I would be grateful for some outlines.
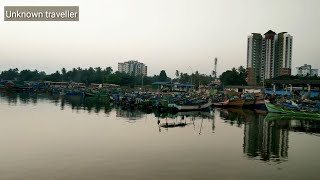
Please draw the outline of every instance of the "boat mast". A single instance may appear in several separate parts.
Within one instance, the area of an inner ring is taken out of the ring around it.
[[[217,79],[217,61],[218,61],[217,57],[215,57],[214,64],[214,73],[215,71],[214,76],[214,81],[218,80]]]

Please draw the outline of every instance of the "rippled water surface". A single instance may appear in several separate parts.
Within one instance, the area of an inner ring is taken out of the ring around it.
[[[0,179],[34,180],[39,179],[79,180],[86,179],[94,180],[107,179],[163,179],[187,180],[192,179],[291,179],[319,179],[320,159],[320,122],[292,117],[273,116],[248,110],[234,109],[214,109],[209,112],[180,113],[176,114],[121,109],[108,104],[102,99],[89,98],[85,99],[74,97],[66,98],[43,95],[11,94],[0,93]]]

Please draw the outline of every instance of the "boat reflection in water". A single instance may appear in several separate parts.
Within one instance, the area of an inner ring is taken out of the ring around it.
[[[109,103],[103,98],[99,98],[95,97],[85,98],[73,96],[52,96],[41,94],[32,94],[0,93],[0,102],[8,104],[11,106],[31,104],[32,105],[42,104],[44,102],[48,102],[57,106],[62,110],[70,109],[74,112],[85,111],[89,113],[105,113],[107,117],[111,116],[111,112],[115,112],[115,117],[122,117],[130,123],[145,118],[150,120],[152,124],[157,125],[159,132],[173,130],[179,133],[178,129],[184,128],[185,132],[192,130],[199,134],[204,133],[203,129],[206,125],[210,131],[215,132],[216,127],[215,123],[226,124],[243,129],[243,152],[248,159],[259,160],[270,162],[280,162],[287,161],[289,157],[289,138],[290,132],[299,132],[315,136],[319,136],[320,132],[320,122],[315,119],[310,119],[310,117],[298,117],[281,114],[266,113],[266,112],[232,108],[228,109],[215,109],[211,111],[171,112],[147,111],[132,109],[118,107]]]
[[[155,116],[159,119],[157,121],[159,128],[159,132],[161,132],[161,128],[163,128],[167,130],[171,128],[183,127],[191,125],[195,128],[193,129],[196,130],[195,124],[196,120],[200,120],[201,118],[201,121],[199,129],[199,135],[201,135],[201,133],[203,125],[203,119],[207,119],[213,122],[211,128],[213,133],[215,129],[215,116],[214,111],[190,111],[188,112],[154,112]]]
[[[252,121],[256,118],[257,114],[258,115],[260,114],[256,113],[255,112],[248,109],[230,108],[226,108],[228,109],[219,109],[221,119],[225,120],[223,121],[230,124],[231,125],[235,125],[239,127],[242,127],[244,123]]]
[[[318,136],[320,135],[320,119],[319,119],[315,117],[297,116],[286,114],[280,114],[272,113],[268,113],[266,117],[265,116],[265,121],[276,124],[286,123],[288,126],[287,128],[291,131],[297,132],[301,132]]]
[[[315,118],[296,116],[281,114],[259,112],[259,113],[248,110],[236,109],[220,109],[220,117],[227,123],[233,126],[236,125],[236,126],[244,129],[244,135],[243,152],[251,159],[256,159],[264,161],[282,162],[288,160],[289,140],[289,131],[297,132],[301,132],[318,136],[320,135],[320,121]]]

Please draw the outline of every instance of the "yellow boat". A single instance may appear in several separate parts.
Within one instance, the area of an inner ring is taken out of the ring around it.
[[[244,105],[245,101],[245,100],[242,99],[242,100],[229,101],[227,105],[228,106],[242,107]]]

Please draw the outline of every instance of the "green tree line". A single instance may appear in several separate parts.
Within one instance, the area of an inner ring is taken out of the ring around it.
[[[197,70],[195,73],[191,74],[184,73],[177,70],[178,74],[175,78],[169,78],[164,70],[160,71],[159,75],[147,76],[137,75],[137,76],[117,71],[113,73],[113,69],[111,67],[107,67],[104,69],[100,67],[92,68],[93,67],[83,69],[79,67],[78,68],[74,68],[68,71],[64,67],[59,71],[49,74],[44,73],[46,72],[35,70],[21,70],[21,71],[17,68],[7,70],[0,73],[0,79],[5,80],[32,81],[47,81],[62,82],[60,81],[69,82],[76,82],[89,84],[92,83],[104,83],[117,84],[123,86],[128,86],[133,87],[139,85],[150,85],[154,82],[168,82],[191,83],[197,86],[200,84],[205,85],[209,84],[213,79],[211,75],[200,74]]]
[[[165,70],[160,71],[159,75],[147,76],[143,76],[139,75],[135,76],[130,74],[124,73],[117,71],[115,73],[111,67],[102,68],[100,67],[93,68],[91,67],[83,69],[79,67],[77,68],[72,68],[71,70],[67,70],[63,68],[59,71],[49,74],[44,73],[46,72],[35,70],[24,70],[20,71],[16,68],[7,70],[0,73],[0,79],[5,80],[33,81],[51,81],[58,82],[62,81],[69,82],[76,82],[89,84],[92,83],[104,83],[117,84],[123,86],[128,86],[132,87],[144,85],[150,85],[154,82],[170,82],[189,83],[195,85],[196,87],[200,85],[208,85],[213,81],[216,74],[213,71],[211,75],[202,74],[198,71],[195,71],[195,73],[190,74],[176,70],[175,74],[175,78],[168,77]],[[219,78],[221,82],[225,85],[247,85],[246,79],[247,75],[246,70],[243,66],[237,68],[233,68],[222,73]],[[297,78],[302,79],[306,77],[290,76],[284,77],[277,77],[283,79],[295,79]],[[319,78],[317,77],[311,77],[314,78]]]
[[[222,73],[222,76],[221,74],[220,79],[224,86],[225,85],[247,85],[246,79],[247,75],[246,69],[242,66],[241,65],[238,69],[234,68],[233,68]]]

